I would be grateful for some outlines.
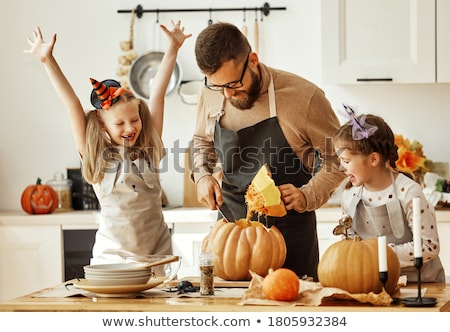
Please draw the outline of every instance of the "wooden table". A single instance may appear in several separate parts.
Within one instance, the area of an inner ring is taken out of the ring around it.
[[[9,312],[15,311],[20,312],[44,311],[81,312],[116,311],[125,312],[197,312],[258,312],[262,311],[281,312],[303,311],[308,312],[353,311],[361,312],[382,311],[388,312],[399,311],[405,312],[412,311],[421,311],[428,312],[445,311],[450,312],[450,284],[421,284],[428,289],[424,297],[433,297],[437,299],[437,305],[433,307],[407,307],[400,303],[387,306],[377,306],[360,304],[353,302],[340,302],[330,306],[291,306],[239,305],[240,298],[208,297],[195,297],[191,298],[183,297],[157,298],[91,298],[82,296],[54,298],[38,298],[33,296],[44,291],[41,290],[0,304],[0,311]],[[412,284],[406,288],[416,289],[418,285]]]

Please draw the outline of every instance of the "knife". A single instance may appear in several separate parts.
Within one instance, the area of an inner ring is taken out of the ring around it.
[[[235,219],[232,213],[228,207],[225,203],[221,203],[223,204],[219,207],[217,204],[216,206],[220,213],[224,218],[227,222],[234,222],[235,220]]]

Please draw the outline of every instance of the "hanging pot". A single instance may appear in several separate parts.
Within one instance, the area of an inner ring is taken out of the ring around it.
[[[136,59],[132,64],[129,73],[129,79],[131,90],[137,95],[145,99],[149,99],[151,93],[150,90],[157,71],[162,61],[162,59],[165,53],[160,50],[161,29],[159,22],[159,14],[157,11],[157,18],[155,22],[153,31],[154,35],[153,38],[154,50],[139,56]],[[182,77],[182,68],[177,60],[166,91],[166,95],[170,94],[179,87]]]
[[[161,63],[164,53],[160,51],[150,51],[140,56],[132,63],[129,74],[129,78],[130,86],[133,92],[142,98],[149,99],[150,93],[150,89],[157,71]],[[182,76],[182,68],[177,60],[167,88],[166,95],[168,95],[178,88],[181,82]]]

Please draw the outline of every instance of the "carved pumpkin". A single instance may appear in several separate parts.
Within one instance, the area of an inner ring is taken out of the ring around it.
[[[30,214],[48,214],[54,212],[58,205],[58,196],[55,190],[49,185],[41,184],[41,180],[42,179],[38,178],[36,184],[27,186],[23,192],[21,198],[21,203],[22,209],[26,212]]]
[[[382,284],[379,278],[378,255],[378,242],[376,238],[361,240],[357,235],[354,240],[345,239],[335,243],[328,247],[321,258],[318,267],[318,277],[321,284],[326,287],[334,287],[342,289],[351,293],[366,293],[373,292],[377,294],[382,291]],[[387,256],[388,278],[385,289],[391,296],[395,293],[397,284],[400,274],[400,266],[398,258],[395,252],[387,245]]]
[[[222,219],[217,221],[203,241],[202,246],[202,252],[212,252],[215,254],[214,269],[215,274],[225,280],[251,280],[250,270],[263,277],[267,275],[270,268],[275,269],[281,267],[285,260],[286,256],[286,245],[283,237],[280,231],[274,226],[267,228],[261,223],[244,219],[228,223]]]
[[[284,268],[280,268],[274,271],[270,270],[268,275],[264,279],[262,285],[262,290],[266,298],[270,300],[283,301],[292,301],[296,299],[300,286],[300,281],[296,273],[290,269]]]
[[[248,188],[245,196],[245,200],[248,207],[248,214],[247,216],[249,219],[254,211],[260,215],[279,217],[285,216],[287,212],[283,202],[281,200],[281,195],[279,190],[272,179],[270,170],[266,164],[264,164],[252,180]]]

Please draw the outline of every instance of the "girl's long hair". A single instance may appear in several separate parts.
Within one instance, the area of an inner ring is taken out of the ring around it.
[[[87,113],[86,138],[86,145],[85,154],[82,158],[82,172],[86,182],[93,184],[101,182],[105,172],[109,168],[114,160],[122,161],[123,157],[120,153],[119,147],[112,143],[110,138],[103,126],[99,114],[100,110],[93,110]],[[132,93],[126,92],[120,96],[118,103],[127,102],[137,102],[142,125],[142,130],[134,146],[129,151],[131,159],[143,158],[151,163],[152,167],[156,170],[157,166],[164,155],[164,150],[161,138],[153,126],[152,121],[147,103],[143,100],[135,97]]]

